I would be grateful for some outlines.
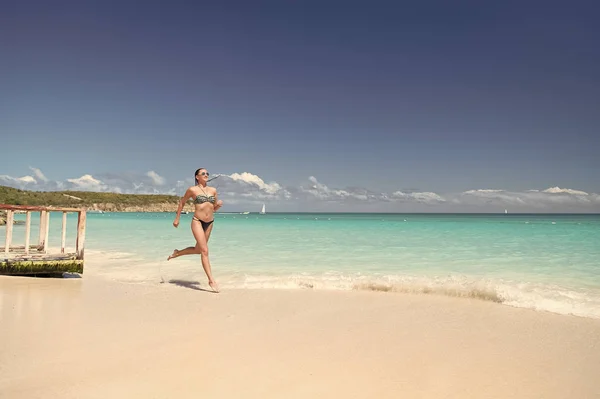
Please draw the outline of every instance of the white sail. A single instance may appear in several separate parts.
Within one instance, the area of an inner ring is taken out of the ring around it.
[[[266,212],[266,208],[264,203],[263,202],[262,208],[260,212],[260,214],[265,214]]]

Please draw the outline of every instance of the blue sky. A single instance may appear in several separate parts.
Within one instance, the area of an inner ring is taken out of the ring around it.
[[[0,162],[0,183],[30,189],[78,188],[128,192],[181,192],[198,166],[225,175],[217,181],[235,211],[266,201],[273,210],[494,211],[508,206],[524,211],[599,211],[600,129],[600,6],[592,2],[445,2],[237,1],[226,2],[30,1],[3,2],[0,17],[0,135],[13,151],[5,152]]]

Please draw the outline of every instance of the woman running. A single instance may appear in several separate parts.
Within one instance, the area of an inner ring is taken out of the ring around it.
[[[189,187],[179,203],[176,216],[173,225],[177,228],[179,224],[180,216],[184,206],[189,199],[193,198],[195,209],[191,224],[191,229],[197,245],[180,250],[175,249],[168,259],[169,260],[183,255],[200,254],[202,265],[207,276],[209,285],[215,292],[219,292],[218,286],[212,275],[211,267],[209,259],[208,242],[213,227],[214,217],[214,213],[223,205],[223,201],[217,199],[217,190],[213,187],[206,186],[210,175],[205,168],[196,169],[195,176],[196,185]]]

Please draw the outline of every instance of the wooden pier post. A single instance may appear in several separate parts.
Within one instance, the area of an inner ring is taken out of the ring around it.
[[[5,254],[9,253],[12,240],[12,236],[14,220],[14,211],[12,210],[7,210],[6,231],[5,242],[5,246],[4,250]]]
[[[44,251],[43,249],[44,254],[47,254],[49,245],[48,246],[49,236],[49,228],[50,216],[50,212],[47,211],[45,214],[45,223],[44,242]]]
[[[86,211],[84,210],[78,213],[78,225],[77,232],[76,249],[77,259],[83,259],[84,257],[85,230],[86,224]]]
[[[45,235],[46,215],[46,211],[42,210],[40,213],[39,233],[38,240],[38,250],[42,251],[45,247],[45,240],[44,242]]]
[[[26,211],[26,218],[25,239],[25,255],[29,254],[30,238],[31,218],[31,211]]]
[[[63,212],[62,223],[62,229],[61,248],[61,253],[63,253],[65,252],[66,232],[67,212]]]

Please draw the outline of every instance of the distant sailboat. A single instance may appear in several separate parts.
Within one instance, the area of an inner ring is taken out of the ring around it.
[[[262,208],[260,212],[260,214],[265,214],[266,212],[266,208],[264,203],[263,202]]]
[[[505,210],[505,214],[509,213],[508,212],[506,208]]]

